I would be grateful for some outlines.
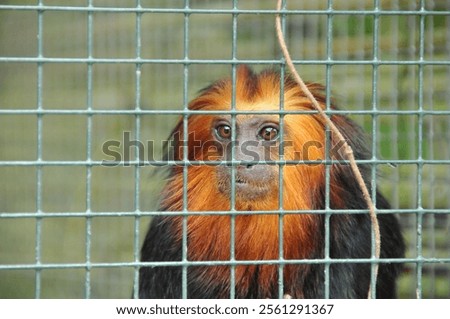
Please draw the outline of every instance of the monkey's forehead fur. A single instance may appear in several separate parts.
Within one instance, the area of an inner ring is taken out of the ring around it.
[[[231,110],[233,92],[235,94],[237,110],[253,110],[258,111],[279,110],[282,103],[285,110],[308,110],[312,109],[311,103],[299,86],[291,76],[287,75],[282,79],[280,73],[273,69],[267,69],[259,73],[255,73],[247,65],[242,65],[237,68],[235,86],[233,87],[231,78],[222,79],[215,82],[200,91],[200,95],[188,104],[191,110]],[[326,99],[324,86],[316,83],[307,83],[308,87],[320,104],[325,105]],[[280,97],[280,93],[283,93],[283,98]]]

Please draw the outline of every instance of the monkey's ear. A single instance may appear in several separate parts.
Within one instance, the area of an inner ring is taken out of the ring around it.
[[[178,160],[182,160],[183,156],[183,151],[182,147],[183,141],[182,134],[183,124],[183,120],[181,117],[178,122],[170,134],[168,138],[164,143],[163,148],[163,160],[165,161]]]
[[[349,144],[353,151],[354,155],[356,159],[370,159],[371,155],[371,143],[368,143],[372,140],[369,137],[359,125],[346,117],[339,115],[333,115],[331,119],[339,129],[345,140]],[[332,135],[332,145],[335,151],[341,150],[338,145],[339,141],[336,135]],[[338,159],[344,159],[347,157],[340,153],[341,158]]]

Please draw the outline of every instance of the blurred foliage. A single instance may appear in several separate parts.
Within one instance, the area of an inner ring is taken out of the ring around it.
[[[112,61],[93,65],[90,74],[86,62],[46,63],[42,65],[42,90],[38,90],[38,68],[35,62],[0,62],[0,109],[36,109],[39,102],[44,109],[65,110],[84,110],[89,106],[96,110],[134,110],[138,104],[143,109],[182,109],[185,102],[184,82],[185,72],[182,64],[154,63],[142,64],[139,83],[135,64]],[[156,167],[92,167],[89,176],[86,166],[46,166],[42,168],[42,189],[38,196],[36,166],[0,166],[0,212],[73,212],[117,212],[150,211],[156,209],[163,176]],[[43,160],[68,161],[85,161],[90,152],[92,160],[110,160],[102,151],[103,143],[112,140],[122,141],[124,132],[130,132],[133,139],[138,135],[146,146],[145,153],[161,158],[163,143],[178,117],[160,114],[136,116],[132,115],[91,115],[42,115],[42,140],[38,141],[38,118],[34,115],[0,115],[0,161],[35,161],[39,142],[42,146]],[[135,235],[141,242],[150,218],[114,216],[90,218],[90,227],[85,217],[68,218],[2,218],[0,222],[0,264],[32,264],[36,263],[37,229],[41,228],[40,249],[42,263],[84,263],[88,255],[91,262],[131,262],[135,260]],[[327,66],[322,64],[302,64],[297,68],[306,80],[325,83],[328,77],[340,108],[351,110],[372,110],[375,102],[378,110],[449,110],[449,67],[444,65],[388,64],[375,67],[369,63]],[[92,14],[92,46],[89,48],[88,13],[84,11],[50,10],[43,12],[42,55],[47,58],[70,59],[93,57],[112,59],[133,59],[137,56],[136,14],[127,12],[96,12]],[[185,16],[180,13],[146,13],[141,16],[141,57],[145,59],[232,59],[232,14],[211,14],[204,12],[189,15],[188,48],[184,48]],[[334,60],[372,61],[374,55],[374,16],[361,14],[332,16],[333,38],[327,42],[327,15],[287,15],[286,20],[287,39],[293,58],[299,60],[326,60],[328,50]],[[396,160],[417,159],[421,148],[423,159],[450,159],[450,118],[444,115],[425,115],[421,124],[418,115],[352,115],[353,119],[364,127],[380,158]],[[380,166],[379,186],[396,208],[417,208],[419,197],[424,208],[450,208],[450,171],[448,165],[425,165],[421,172],[422,185],[418,186],[417,165]],[[377,57],[382,61],[417,61],[420,57],[420,15],[381,15],[379,21]],[[254,61],[256,71],[266,67],[263,61],[279,59],[280,55],[274,32],[274,16],[250,13],[237,15],[237,59]],[[31,10],[0,10],[0,57],[36,57],[38,53],[38,12]],[[85,296],[86,271],[82,268],[42,270],[41,275],[41,298],[80,298]],[[129,298],[132,290],[134,271],[132,267],[93,268],[90,274],[91,298]],[[449,62],[449,16],[424,16],[424,60]],[[424,220],[423,238],[424,256],[449,258],[449,215],[428,215]],[[33,298],[35,291],[35,270],[1,270],[0,275],[0,298]],[[223,64],[188,64],[186,98],[191,98],[212,80],[229,75],[231,68]],[[449,265],[424,265],[423,286],[424,297],[449,297]],[[415,214],[401,216],[408,242],[408,257],[416,257],[419,253],[416,247],[418,228]],[[401,297],[414,297],[416,286],[415,264],[409,266],[400,283]],[[373,10],[373,1],[334,0],[336,10]],[[141,0],[143,8],[183,8],[184,0]],[[214,9],[231,9],[231,1],[190,0],[191,8]],[[288,9],[327,9],[327,0],[315,1],[288,1]],[[417,1],[381,1],[383,10],[417,10]],[[274,1],[238,1],[241,9],[273,9]],[[93,0],[94,7],[135,7],[135,1]],[[52,6],[85,7],[86,0],[51,0],[43,3]],[[444,1],[433,1],[432,10],[449,10]],[[35,5],[36,1],[1,1],[2,4]],[[91,124],[91,136],[87,135],[89,120]],[[135,97],[139,88],[140,100]]]

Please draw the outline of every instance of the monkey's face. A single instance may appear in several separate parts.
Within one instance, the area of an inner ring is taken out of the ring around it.
[[[284,97],[280,99],[280,77],[277,73],[266,72],[257,77],[248,68],[242,67],[237,70],[235,86],[231,80],[219,80],[203,90],[201,94],[189,103],[189,109],[193,111],[224,111],[225,115],[193,114],[189,116],[187,131],[187,149],[184,149],[184,122],[180,120],[174,131],[174,159],[179,161],[185,158],[198,162],[188,167],[188,195],[197,205],[196,209],[210,209],[207,204],[194,199],[200,196],[213,196],[217,198],[214,202],[221,201],[224,205],[213,205],[217,208],[227,209],[233,189],[236,201],[236,209],[250,210],[255,209],[277,209],[279,200],[280,178],[280,166],[275,161],[279,160],[281,151],[285,160],[292,161],[312,160],[320,162],[324,157],[324,128],[319,117],[312,114],[288,114],[283,117],[283,137],[280,132],[280,117],[276,115],[263,114],[267,111],[279,111],[282,99],[284,109],[288,111],[312,110],[309,100],[302,93],[295,82],[286,82],[284,86]],[[283,206],[287,208],[310,207],[311,191],[317,188],[315,181],[323,180],[323,165],[313,164],[283,165],[282,181],[283,185]],[[245,111],[249,113],[236,115],[234,124],[227,112],[231,111],[234,104],[237,111]],[[183,176],[181,167],[174,166],[172,176]],[[182,185],[183,178],[173,178]],[[297,196],[302,189],[305,196]],[[236,99],[232,104],[233,94]]]
[[[219,155],[218,159],[224,162],[223,164],[216,166],[216,173],[218,190],[227,196],[231,195],[231,182],[234,178],[235,184],[235,192],[237,200],[256,200],[270,195],[277,194],[278,188],[278,165],[272,162],[277,160],[279,156],[280,129],[278,121],[275,117],[265,116],[237,116],[235,126],[235,131],[233,135],[233,126],[229,117],[217,118],[212,122],[211,129],[211,134],[217,146],[217,150]],[[235,167],[235,173],[233,177],[232,166],[229,162],[233,160],[239,162]],[[232,143],[232,137],[234,137],[234,143]]]

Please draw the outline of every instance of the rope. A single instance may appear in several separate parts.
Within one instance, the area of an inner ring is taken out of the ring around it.
[[[280,14],[276,14],[276,32],[279,44],[286,61],[286,63],[295,80],[310,101],[326,122],[331,130],[343,144],[343,152],[350,164],[352,171],[361,190],[365,201],[369,210],[371,222],[375,233],[375,258],[380,259],[381,241],[380,230],[374,205],[361,173],[356,163],[352,149],[340,131],[324,111],[319,103],[315,98],[302,79],[296,70],[289,53],[284,37],[281,26],[281,21]],[[375,283],[378,273],[379,265],[376,262],[374,269]],[[282,0],[277,0],[277,11],[281,12]],[[371,285],[369,285],[368,298],[371,299]]]

